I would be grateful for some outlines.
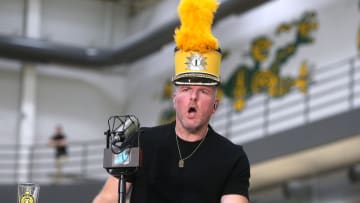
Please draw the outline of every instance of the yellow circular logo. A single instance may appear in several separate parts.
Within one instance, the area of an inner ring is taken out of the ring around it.
[[[20,202],[18,203],[36,203],[34,200],[34,198],[32,194],[28,191],[27,191],[21,195]]]

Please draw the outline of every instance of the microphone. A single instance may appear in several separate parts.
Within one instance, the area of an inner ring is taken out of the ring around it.
[[[106,137],[106,148],[104,149],[103,160],[103,166],[109,174],[113,175],[119,179],[119,185],[118,189],[119,193],[119,202],[125,202],[126,180],[126,176],[130,175],[135,173],[137,169],[141,166],[142,153],[140,147],[140,132],[139,128],[140,124],[138,119],[133,115],[127,115],[125,116],[111,116],[108,121],[108,129],[105,133]]]
[[[140,137],[141,133],[139,120],[133,115],[126,115],[124,116],[111,116],[108,121],[108,125],[109,127],[105,134],[107,138],[106,147],[104,151],[103,167],[107,170],[107,172],[116,177],[118,177],[122,174],[125,174],[136,169],[141,166],[141,158]]]
[[[110,131],[111,137],[110,136],[110,140],[112,147],[112,151],[115,153],[120,153],[124,148],[128,147],[129,143],[133,136],[137,135],[140,126],[139,121],[134,115],[128,115],[124,116],[114,116],[109,119],[113,119],[113,130]]]
[[[116,128],[113,132],[114,136],[113,137],[112,144],[114,144],[118,142],[123,142],[126,140],[127,140],[137,132],[140,126],[139,121],[134,115],[125,115],[127,116],[118,117],[118,118],[120,121],[121,122],[119,127]]]

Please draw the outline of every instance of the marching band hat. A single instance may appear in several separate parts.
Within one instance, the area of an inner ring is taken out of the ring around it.
[[[180,28],[176,28],[174,37],[176,45],[174,53],[175,73],[172,80],[175,85],[199,85],[218,86],[221,82],[220,76],[221,54],[217,39],[212,35],[211,30],[214,14],[218,7],[219,3],[215,0],[181,0],[178,9],[181,24]]]

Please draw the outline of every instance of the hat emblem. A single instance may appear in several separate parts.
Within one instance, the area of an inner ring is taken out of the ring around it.
[[[207,63],[206,61],[206,57],[198,53],[190,53],[192,54],[188,57],[187,58],[187,62],[185,63],[187,66],[187,70],[198,71],[205,70],[206,68]]]

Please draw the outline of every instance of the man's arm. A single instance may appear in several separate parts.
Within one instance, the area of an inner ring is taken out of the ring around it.
[[[94,199],[92,203],[117,203],[119,194],[118,193],[118,187],[119,183],[118,179],[112,176],[109,176],[102,189],[101,190]],[[130,189],[132,184],[127,182],[126,185],[126,192],[127,194]]]
[[[235,194],[226,194],[228,195],[223,195],[221,199],[221,203],[249,203],[248,199],[245,197],[241,195]]]
[[[67,146],[67,141],[64,137],[64,139],[58,140],[50,139],[48,143],[48,145],[52,147]]]

